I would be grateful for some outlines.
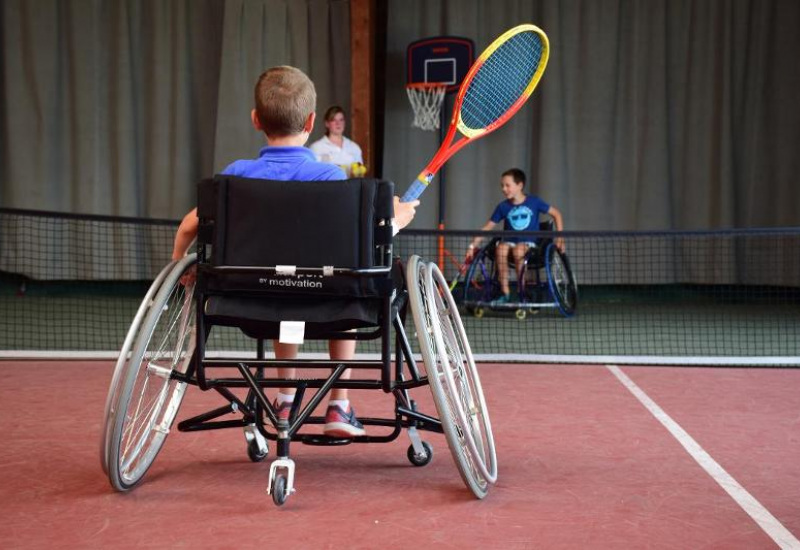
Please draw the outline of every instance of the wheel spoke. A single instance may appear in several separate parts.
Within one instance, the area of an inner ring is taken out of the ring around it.
[[[148,410],[141,417],[133,418],[130,425],[134,427],[129,439],[129,443],[122,455],[130,458],[123,462],[122,468],[123,472],[127,472],[130,468],[130,464],[136,460],[139,456],[154,428],[157,416],[160,411],[169,388],[168,384],[165,384],[160,393],[152,402]],[[147,420],[140,423],[134,423],[133,420],[139,420],[140,418]],[[135,442],[135,445],[131,448],[131,442]]]

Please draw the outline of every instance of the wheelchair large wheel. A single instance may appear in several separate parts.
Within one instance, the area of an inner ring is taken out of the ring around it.
[[[110,426],[106,427],[108,452],[107,465],[109,480],[117,490],[127,491],[139,483],[159,452],[171,428],[186,389],[186,383],[173,379],[173,373],[185,373],[190,365],[195,346],[193,284],[186,288],[180,283],[180,277],[194,265],[195,257],[191,256],[179,261],[165,278],[140,326],[131,354],[124,369],[114,382],[120,387],[109,389],[117,397],[112,400],[108,417]]]
[[[108,474],[109,437],[113,424],[111,420],[111,411],[117,400],[120,386],[119,379],[126,370],[131,349],[134,344],[144,317],[149,312],[155,295],[166,277],[176,265],[178,261],[173,261],[162,269],[149,288],[136,313],[121,348],[119,356],[115,366],[106,401],[103,424],[104,428],[101,436],[100,451],[101,464],[104,473]]]
[[[448,444],[462,478],[477,498],[484,498],[497,476],[496,454],[489,417],[476,367],[457,308],[444,278],[436,265],[423,263],[417,256],[413,256],[408,265],[407,277],[411,307],[420,340],[420,346],[434,400]]]
[[[577,307],[578,297],[578,291],[577,282],[571,269],[569,261],[566,255],[557,248],[554,243],[548,245],[545,254],[545,265],[550,292],[560,312],[566,317],[570,317],[574,314]]]

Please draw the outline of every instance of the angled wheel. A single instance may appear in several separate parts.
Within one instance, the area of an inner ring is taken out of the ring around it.
[[[480,484],[482,478],[491,483],[495,483],[497,476],[496,454],[490,420],[478,373],[465,331],[455,301],[439,268],[434,263],[428,263],[427,295],[433,297],[433,303],[427,304],[433,307],[431,313],[438,316],[438,331],[435,324],[433,334],[439,351],[440,363],[446,384],[443,388],[449,401],[453,404],[457,419],[464,432],[464,439],[470,452],[473,480]]]
[[[545,254],[545,265],[550,293],[560,312],[566,317],[570,317],[574,314],[577,307],[578,297],[578,291],[577,282],[571,268],[567,256],[556,247],[554,243],[548,245]]]
[[[481,302],[488,303],[499,293],[499,283],[493,275],[493,263],[488,253],[491,243],[477,252],[465,275],[462,293],[462,301],[469,308],[476,311],[481,307],[476,305]]]
[[[454,301],[444,278],[436,266],[422,262],[416,255],[408,263],[407,281],[412,312],[420,341],[420,347],[434,400],[451,452],[464,482],[479,499],[487,495],[490,484],[496,481],[497,473],[496,456],[490,421],[475,363]]]
[[[190,365],[195,346],[193,284],[186,288],[180,283],[180,277],[193,266],[195,259],[193,255],[178,262],[165,278],[140,326],[130,356],[116,381],[118,387],[109,390],[117,396],[112,400],[108,416],[109,425],[106,429],[108,454],[107,465],[109,480],[117,490],[127,491],[139,483],[159,452],[169,432],[183,397],[187,384],[174,378],[174,374],[186,372]]]
[[[101,435],[100,452],[101,463],[104,473],[108,473],[109,433],[113,426],[113,422],[109,421],[112,408],[116,403],[121,385],[119,379],[127,368],[129,355],[137,337],[143,320],[149,311],[155,295],[166,277],[176,265],[178,261],[173,261],[162,269],[149,288],[136,313],[121,348],[119,356],[115,366],[106,401],[103,424],[104,428]]]

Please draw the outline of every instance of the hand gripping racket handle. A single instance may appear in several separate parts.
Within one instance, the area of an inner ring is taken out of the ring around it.
[[[400,202],[409,202],[419,198],[428,186],[430,182],[433,178],[434,174],[423,172],[417,179],[413,181],[410,187],[402,197]]]

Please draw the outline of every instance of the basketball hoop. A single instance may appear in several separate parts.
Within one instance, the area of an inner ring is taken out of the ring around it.
[[[439,129],[440,125],[440,114],[447,87],[446,83],[438,83],[421,82],[406,85],[406,91],[414,112],[414,119],[412,126],[428,131],[433,131]]]

